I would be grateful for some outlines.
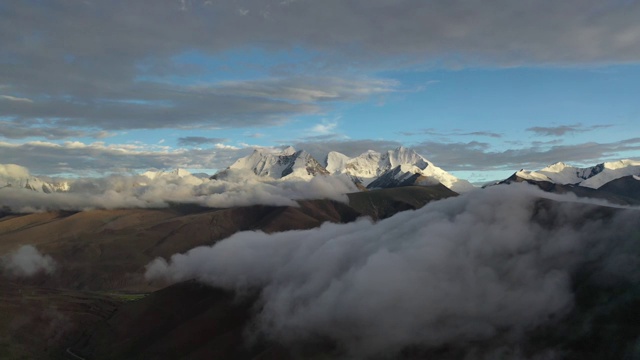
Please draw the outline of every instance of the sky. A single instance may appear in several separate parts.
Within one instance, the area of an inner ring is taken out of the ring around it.
[[[538,169],[559,161],[581,166],[625,158],[640,159],[640,22],[640,2],[630,0],[444,1],[390,0],[273,0],[35,1],[0,2],[0,163],[22,165],[36,175],[84,177],[180,167],[210,173],[225,168],[257,147],[277,148],[289,145],[308,151],[320,159],[330,150],[354,156],[368,150],[386,151],[401,145],[412,148],[441,168],[476,183],[503,178],[522,168]]]

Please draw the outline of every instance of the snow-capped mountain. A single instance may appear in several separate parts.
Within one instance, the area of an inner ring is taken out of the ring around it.
[[[292,147],[288,147],[279,152],[271,152],[267,150],[257,149],[250,155],[239,159],[228,168],[232,170],[249,170],[259,176],[269,177],[274,179],[289,178],[295,178],[310,179],[317,175],[326,175],[330,173],[314,158],[307,152],[303,150],[297,151]]]
[[[570,166],[560,162],[537,171],[531,171],[521,170],[515,173],[512,177],[514,176],[524,180],[542,181],[565,185],[576,185],[596,189],[611,181],[625,176],[640,175],[640,161],[626,159],[618,161],[601,163],[591,167],[581,168]]]
[[[401,147],[382,153],[376,152],[371,150],[352,158],[335,151],[329,152],[325,160],[324,166],[304,150],[297,151],[290,146],[281,151],[275,152],[263,149],[257,149],[249,156],[239,159],[227,169],[232,170],[248,170],[259,176],[269,177],[274,179],[293,178],[309,179],[317,175],[335,175],[344,174],[348,175],[358,184],[372,188],[390,187],[412,185],[428,185],[440,183],[457,192],[465,192],[475,188],[465,180],[461,180],[434,165],[413,150]],[[218,178],[224,171],[211,177]]]
[[[69,191],[69,182],[48,182],[36,177],[32,176],[27,169],[21,166],[13,164],[0,164],[0,188],[10,187],[15,188],[22,188],[38,192],[49,193]]]
[[[346,174],[370,188],[390,187],[417,184],[422,185],[440,183],[457,192],[466,192],[476,188],[467,181],[459,179],[433,164],[413,150],[402,147],[380,153],[371,150],[353,158],[349,158],[342,154],[335,152],[331,152],[327,155],[326,168],[331,174]]]

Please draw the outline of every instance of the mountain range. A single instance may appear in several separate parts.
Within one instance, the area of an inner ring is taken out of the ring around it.
[[[280,152],[257,149],[249,156],[239,159],[222,172],[213,176],[214,179],[220,177],[225,171],[234,170],[241,170],[250,171],[259,176],[277,179],[303,179],[307,180],[319,175],[338,175],[343,174],[349,176],[355,183],[367,188],[387,188],[412,185],[435,185],[440,183],[452,190],[458,192],[466,192],[474,189],[473,185],[465,180],[459,179],[435,165],[411,149],[401,147],[381,153],[370,150],[355,157],[349,157],[341,153],[333,151],[328,153],[322,164],[306,151],[288,147]]]
[[[591,167],[581,168],[567,165],[560,162],[536,171],[519,170],[508,178],[492,185],[506,184],[524,182],[535,185],[548,192],[561,193],[572,193],[581,197],[587,197],[606,200],[613,203],[628,205],[635,205],[640,204],[640,161],[628,160],[601,163]]]
[[[400,147],[385,152],[367,151],[353,158],[335,151],[329,152],[321,162],[304,150],[297,150],[290,146],[279,151],[267,149],[255,149],[252,154],[237,160],[226,169],[210,177],[204,173],[193,174],[182,168],[170,170],[154,170],[145,172],[140,176],[149,180],[193,177],[193,183],[207,179],[223,179],[229,171],[247,171],[265,179],[280,180],[310,180],[317,176],[347,176],[361,189],[389,188],[414,185],[429,186],[441,184],[458,193],[462,193],[477,189],[469,181],[458,178],[437,166],[412,149]],[[521,169],[508,178],[493,184],[506,184],[516,182],[525,182],[537,185],[545,190],[555,192],[573,192],[580,196],[602,198],[619,203],[636,203],[624,198],[640,192],[640,161],[626,159],[622,160],[602,163],[588,167],[578,167],[559,162],[535,171]],[[70,190],[72,181],[48,181],[31,175],[27,169],[21,166],[9,164],[0,166],[0,188],[21,188],[44,193],[66,192]],[[146,180],[134,181],[134,186],[147,186]]]
[[[328,200],[297,200],[295,206],[258,205],[217,208],[175,202],[164,208],[128,208],[24,213],[0,212],[0,266],[17,247],[30,244],[57,262],[54,274],[39,273],[30,278],[15,277],[0,267],[0,358],[69,359],[208,358],[279,359],[336,358],[342,355],[340,345],[324,338],[312,343],[288,343],[259,338],[257,343],[245,339],[264,306],[256,293],[239,293],[189,280],[161,290],[167,283],[147,280],[143,275],[150,260],[186,253],[191,249],[212,245],[241,231],[257,231],[272,234],[294,229],[302,241],[307,239],[299,230],[335,231],[325,223],[351,223],[366,215],[366,229],[403,211],[417,209],[432,201],[449,201],[448,211],[429,212],[443,224],[456,220],[465,225],[469,206],[460,203],[486,193],[501,194],[501,189],[474,192],[458,198],[452,188],[465,183],[437,167],[410,149],[400,148],[382,153],[370,151],[353,158],[332,151],[321,163],[304,151],[288,148],[281,152],[258,151],[233,163],[226,171],[243,170],[268,179],[312,179],[319,175],[345,175],[371,190],[347,194],[347,202]],[[575,272],[560,280],[573,290],[575,306],[566,313],[550,314],[546,326],[520,329],[526,351],[557,349],[563,358],[587,359],[624,358],[637,348],[640,299],[635,272],[637,268],[638,209],[620,207],[537,198],[521,209],[536,227],[501,227],[501,222],[491,229],[517,235],[508,239],[515,251],[507,251],[503,266],[510,266],[519,252],[528,250],[519,244],[531,229],[541,229],[540,242],[546,241],[546,235],[571,234],[579,229],[586,235],[599,231],[602,239]],[[624,160],[581,169],[559,163],[537,171],[519,170],[496,186],[525,181],[549,192],[565,192],[625,204],[640,204],[640,162]],[[498,328],[494,335],[484,341],[429,344],[399,350],[398,359],[458,359],[469,353],[501,345],[510,335]],[[470,238],[467,249],[486,257],[494,252],[493,234],[477,231],[476,225],[520,216],[517,211],[495,212],[496,204],[518,200],[507,195],[476,208],[484,221],[468,223],[471,230],[461,232],[460,242]],[[407,277],[391,278],[392,288],[381,287],[391,270],[377,262],[390,258],[401,269],[419,248],[412,242],[405,242],[413,250],[400,259],[394,242],[366,261],[347,262],[380,268],[377,276],[362,284],[374,296],[396,291],[395,284],[405,284]],[[30,175],[23,167],[0,165],[0,185],[43,192],[68,191]],[[416,210],[387,223],[390,233],[411,223],[427,238],[436,239],[455,229],[424,225]],[[201,181],[182,168],[171,171],[150,171],[135,179],[140,186],[155,179]],[[549,258],[547,252],[534,250],[522,263],[538,260],[555,266],[576,260],[569,241],[552,248],[569,248],[568,256]],[[342,236],[321,250],[331,257],[342,254],[334,246],[356,249],[350,240]],[[426,261],[443,266],[458,260],[445,254],[447,247]],[[528,282],[527,273],[515,268],[505,279]],[[506,312],[497,307],[497,318],[514,313],[505,302]],[[601,248],[608,244],[621,251],[610,256]],[[465,284],[465,273],[455,274],[453,283]],[[609,233],[625,224],[629,228],[614,237]],[[370,312],[371,320],[389,315],[382,312]],[[556,270],[540,273],[543,278],[552,277]],[[378,239],[371,235],[369,245],[376,246]],[[320,276],[331,266],[312,272]],[[475,304],[470,309],[471,319],[475,319]],[[486,293],[472,282],[471,288]],[[460,297],[453,296],[448,301],[457,302]],[[455,320],[460,312],[449,314]],[[359,297],[366,306],[369,299]],[[495,279],[490,272],[483,277]]]
[[[13,164],[0,164],[0,188],[22,188],[38,192],[46,193],[65,192],[70,189],[70,185],[68,181],[50,182],[46,181],[31,175],[27,169],[21,166]]]

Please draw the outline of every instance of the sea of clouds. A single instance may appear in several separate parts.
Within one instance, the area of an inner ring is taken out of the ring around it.
[[[345,202],[349,201],[345,194],[359,190],[347,176],[318,176],[310,180],[299,179],[275,180],[257,176],[249,171],[228,171],[217,180],[205,179],[190,175],[182,176],[166,173],[153,179],[143,175],[113,176],[98,178],[71,180],[68,192],[45,193],[11,187],[0,188],[0,206],[15,212],[32,212],[54,210],[75,210],[129,208],[161,208],[173,203],[191,203],[209,207],[227,207],[257,205],[297,206],[296,200],[309,199],[328,199]],[[21,175],[28,174],[26,169],[17,167]]]
[[[464,347],[473,344],[494,341],[509,348],[513,356],[525,332],[565,316],[574,306],[573,277],[586,262],[598,272],[598,281],[632,283],[640,280],[640,263],[638,210],[612,210],[613,216],[586,220],[586,215],[593,207],[572,197],[549,195],[527,185],[516,184],[491,188],[431,203],[416,211],[407,211],[376,223],[365,218],[350,224],[325,224],[318,229],[270,234],[259,232],[240,232],[212,246],[197,247],[183,254],[175,254],[169,259],[158,258],[147,266],[147,279],[177,281],[195,278],[205,283],[241,292],[259,291],[261,307],[256,326],[259,332],[279,341],[290,342],[316,338],[333,340],[355,358],[394,353],[410,345]],[[545,207],[539,199],[551,196],[552,207]],[[552,353],[543,353],[540,358],[553,358]],[[494,351],[487,358],[498,356]]]

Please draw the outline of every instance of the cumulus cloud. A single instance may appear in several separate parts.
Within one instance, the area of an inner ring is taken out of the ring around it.
[[[626,153],[640,151],[640,138],[636,137],[612,142],[587,142],[571,144],[563,144],[555,141],[549,142],[543,142],[535,141],[529,144],[520,144],[520,146],[510,146],[506,149],[500,148],[494,144],[478,141],[462,142],[424,141],[413,146],[416,151],[424,155],[431,161],[449,171],[464,170],[509,170],[525,168],[541,168],[559,161],[581,164],[587,164],[591,162],[600,162],[604,159],[612,159],[630,156]]]
[[[358,190],[348,176],[318,176],[309,181],[301,179],[272,180],[258,177],[251,172],[239,171],[228,171],[216,181],[190,175],[182,176],[169,173],[165,173],[152,179],[146,176],[129,176],[115,175],[97,179],[87,178],[71,181],[69,191],[46,194],[24,189],[10,188],[0,188],[0,205],[16,212],[29,212],[53,210],[76,210],[126,208],[157,208],[166,207],[173,203],[191,203],[209,207],[227,207],[257,205],[297,206],[296,200],[309,199],[330,199],[343,202],[349,201],[346,194]]]
[[[28,169],[22,166],[14,164],[0,164],[0,177],[11,178],[29,178],[30,174]]]
[[[527,331],[561,317],[572,309],[574,298],[572,280],[578,268],[590,260],[604,278],[621,277],[630,282],[640,278],[638,267],[629,273],[633,263],[638,265],[637,248],[622,267],[611,266],[630,249],[633,217],[621,215],[611,220],[584,221],[583,217],[590,207],[559,197],[554,198],[565,202],[546,207],[538,199],[547,195],[526,185],[497,187],[431,203],[419,210],[404,212],[375,224],[366,219],[344,225],[326,224],[317,229],[270,234],[255,232],[238,233],[210,247],[199,247],[182,254],[175,254],[168,260],[158,258],[147,266],[146,278],[177,281],[195,278],[212,285],[242,291],[260,291],[261,305],[256,327],[268,336],[284,342],[318,338],[334,340],[356,358],[394,354],[406,346],[417,345],[431,347],[446,345],[458,349],[493,340],[503,346],[516,346]]]
[[[38,249],[31,245],[24,245],[12,253],[4,256],[0,257],[0,265],[9,275],[20,277],[27,277],[42,273],[51,274],[55,271],[56,265],[55,261],[48,255],[45,255],[39,252]]]

